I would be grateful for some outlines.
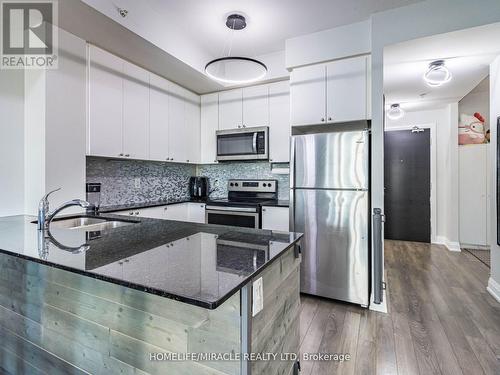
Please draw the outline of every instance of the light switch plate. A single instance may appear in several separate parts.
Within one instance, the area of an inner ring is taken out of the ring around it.
[[[257,315],[263,308],[263,281],[262,277],[253,282],[252,311],[252,315],[253,317]]]

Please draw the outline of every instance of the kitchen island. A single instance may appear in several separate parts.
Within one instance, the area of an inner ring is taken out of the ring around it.
[[[172,374],[291,374],[296,367],[296,357],[280,357],[281,353],[299,353],[299,298],[300,234],[152,219],[132,219],[117,215],[103,214],[80,219],[67,218],[52,223],[50,232],[38,231],[31,216],[0,217],[0,360],[0,370],[10,373]],[[248,353],[260,354],[277,353],[276,360],[249,360]]]

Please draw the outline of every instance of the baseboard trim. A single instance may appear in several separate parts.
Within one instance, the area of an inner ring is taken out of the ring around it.
[[[446,246],[449,251],[457,252],[461,252],[461,248],[459,242],[450,241],[446,238],[441,236],[436,236],[435,244],[440,244]]]
[[[479,245],[467,244],[461,243],[460,246],[462,248],[472,249],[479,250],[490,250],[490,246],[486,245]]]
[[[500,303],[500,284],[497,282],[491,277],[490,276],[488,283],[487,290],[496,300],[496,301]]]

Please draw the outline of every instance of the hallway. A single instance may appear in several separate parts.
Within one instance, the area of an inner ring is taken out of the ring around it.
[[[387,240],[385,244],[389,315],[365,310],[358,307],[303,295],[300,322],[301,353],[349,353],[353,358],[349,361],[340,362],[324,361],[301,361],[302,375],[361,374],[451,374],[500,374],[500,305],[485,291],[490,270],[469,252],[453,253],[438,245]]]

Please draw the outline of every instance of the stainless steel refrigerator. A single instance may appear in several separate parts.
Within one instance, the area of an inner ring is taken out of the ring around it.
[[[369,302],[369,160],[369,131],[350,131],[341,132],[301,135],[291,137],[290,198],[291,203],[290,222],[293,231],[304,233],[301,270],[301,292],[368,306]]]

